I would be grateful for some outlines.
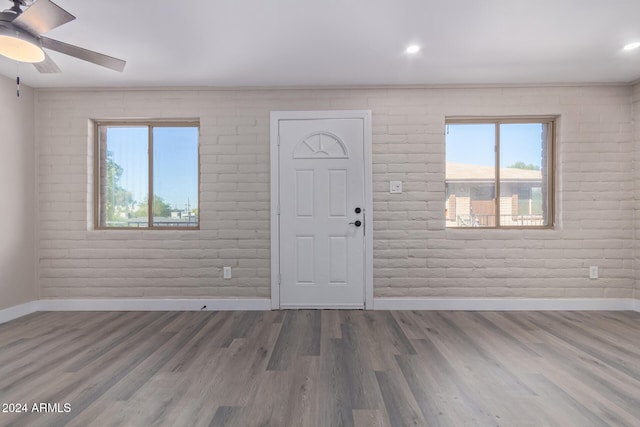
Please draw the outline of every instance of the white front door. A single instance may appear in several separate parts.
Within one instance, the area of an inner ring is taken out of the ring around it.
[[[365,144],[366,124],[364,118],[327,118],[307,119],[277,119],[279,175],[278,179],[279,207],[279,307],[328,307],[363,308],[365,300],[365,233],[367,217],[365,193]]]

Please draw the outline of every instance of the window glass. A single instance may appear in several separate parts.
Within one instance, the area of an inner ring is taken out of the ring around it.
[[[551,164],[552,135],[553,124],[551,120],[525,120],[521,121],[511,120],[455,121],[446,124],[446,227],[542,227],[550,225],[553,195],[551,194],[553,174]]]
[[[450,207],[447,213],[447,226],[495,226],[495,124],[451,124],[447,126],[446,143],[446,190]],[[451,209],[451,204],[455,204],[455,210]]]
[[[147,159],[148,141],[148,131],[146,127],[104,127],[100,131],[101,164],[100,173],[101,227],[148,227],[148,222],[145,217],[142,222],[137,220],[141,211],[147,211],[148,189],[148,163]]]
[[[141,124],[131,125],[116,123],[98,123],[97,128],[97,171],[96,224],[98,228],[148,228],[181,227],[197,228],[199,224],[199,185],[198,124],[173,126],[153,124]]]
[[[154,127],[153,132],[153,165],[154,175],[153,179],[154,191],[154,223],[166,226],[197,225],[198,221],[198,129],[191,127]]]
[[[499,143],[500,151],[500,224],[504,226],[546,226],[546,219],[542,214],[542,198],[547,194],[546,180],[542,180],[545,171],[546,123],[510,123],[500,125]],[[513,213],[511,208],[516,203],[518,207],[517,212]]]

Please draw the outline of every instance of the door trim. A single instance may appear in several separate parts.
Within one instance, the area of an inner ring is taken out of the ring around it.
[[[373,208],[372,185],[372,147],[371,110],[339,110],[337,111],[272,111],[270,117],[270,123],[271,201],[271,303],[272,309],[280,309],[280,236],[279,221],[280,189],[279,136],[279,121],[284,120],[312,120],[335,119],[363,119],[364,153],[364,193],[366,220],[364,226],[364,258],[364,309],[373,309]]]

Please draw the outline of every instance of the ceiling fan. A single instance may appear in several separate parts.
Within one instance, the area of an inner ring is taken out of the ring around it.
[[[0,54],[16,61],[33,63],[40,73],[59,73],[61,70],[45,52],[42,48],[58,52],[117,71],[122,72],[126,62],[122,60],[43,36],[43,34],[75,19],[75,17],[50,0],[10,0],[14,6],[0,13]]]

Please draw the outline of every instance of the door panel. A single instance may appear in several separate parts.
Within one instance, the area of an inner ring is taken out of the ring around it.
[[[345,236],[332,236],[328,238],[329,240],[329,283],[334,284],[346,284],[348,279],[347,270],[349,262],[348,257],[348,245]]]
[[[336,217],[345,218],[347,215],[347,170],[329,170],[329,216],[333,218]]]
[[[315,259],[315,254],[314,252],[315,244],[313,236],[296,236],[296,241],[297,245],[295,253],[297,269],[297,278],[296,282],[301,284],[304,283],[313,284],[315,281],[315,272],[313,260]]]
[[[298,218],[307,217],[313,217],[314,209],[314,192],[315,188],[314,181],[314,170],[296,170],[295,184],[296,192],[296,214]]]
[[[280,306],[285,307],[364,307],[364,212],[354,213],[357,207],[364,209],[364,124],[362,119],[280,120],[278,126],[280,144],[279,148],[280,242]],[[357,219],[361,222],[360,227],[354,224]]]

